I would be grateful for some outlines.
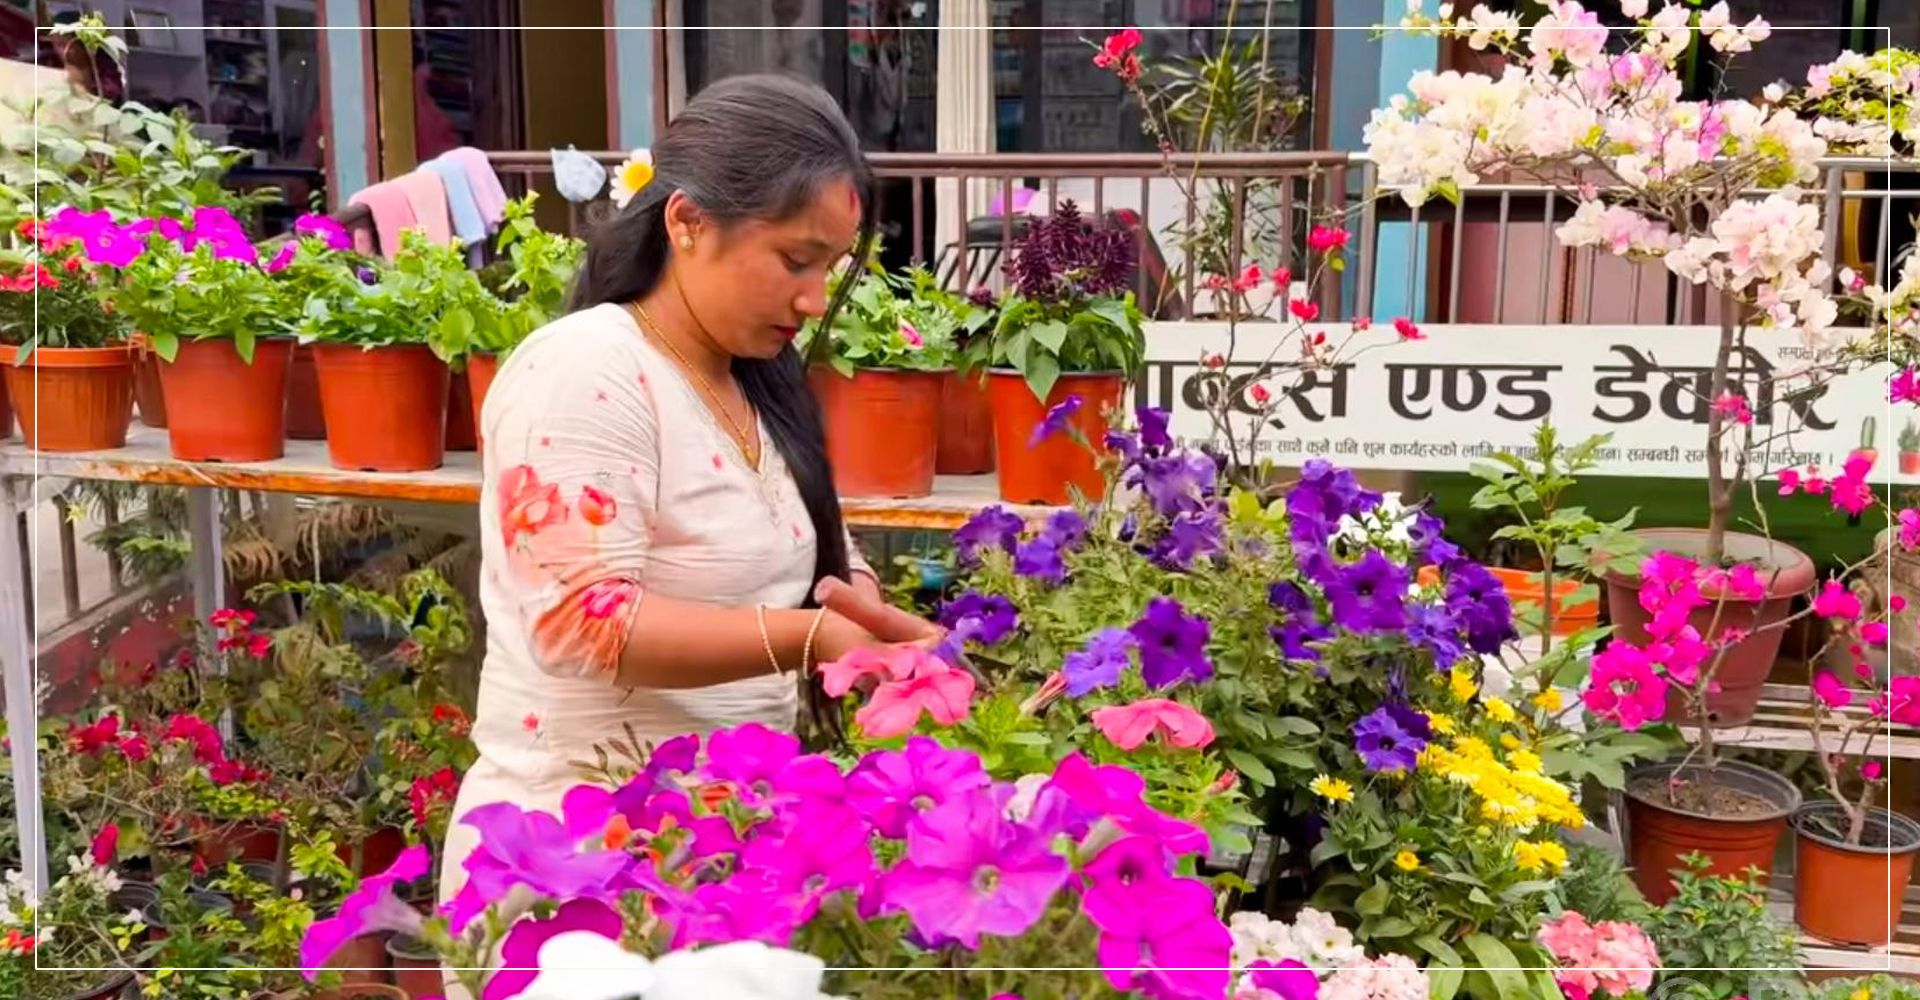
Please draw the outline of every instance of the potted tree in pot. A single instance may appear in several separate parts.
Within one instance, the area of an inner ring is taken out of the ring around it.
[[[1096,461],[1108,431],[1108,413],[1119,406],[1125,384],[1145,363],[1142,318],[1129,287],[1133,274],[1135,248],[1124,230],[1088,227],[1071,201],[1062,201],[1050,217],[1035,218],[1013,250],[1006,269],[1013,288],[1003,302],[991,336],[977,338],[971,348],[972,362],[987,366],[1001,499],[1017,503],[1065,504],[1071,489],[1095,499],[1103,487]],[[1055,432],[1071,426],[1073,434],[1042,433],[1043,421]]]
[[[986,316],[961,299],[939,290],[931,276],[921,268],[901,276],[890,275],[871,257],[857,272],[842,268],[831,278],[834,285],[853,282],[829,331],[812,321],[802,332],[801,351],[810,361],[809,382],[821,408],[837,488],[843,495],[902,498],[923,497],[932,493],[944,394],[953,371],[955,335],[979,329]]]
[[[1524,33],[1499,19],[1411,16],[1410,23],[1506,53],[1513,63],[1499,80],[1480,74],[1420,75],[1368,124],[1367,140],[1382,185],[1416,206],[1435,195],[1457,201],[1461,189],[1494,174],[1545,185],[1578,209],[1556,233],[1566,247],[1593,247],[1639,261],[1657,261],[1719,305],[1712,364],[1666,390],[1687,401],[1684,416],[1704,425],[1707,527],[1639,530],[1654,558],[1608,574],[1615,639],[1595,660],[1587,707],[1630,728],[1682,709],[1700,725],[1700,746],[1686,760],[1641,769],[1628,782],[1635,861],[1643,892],[1664,900],[1678,855],[1699,846],[1720,872],[1768,862],[1799,793],[1777,775],[1716,760],[1711,728],[1751,719],[1795,599],[1813,587],[1814,567],[1808,556],[1771,537],[1734,531],[1736,500],[1755,494],[1776,446],[1804,420],[1793,403],[1850,368],[1858,357],[1836,347],[1832,267],[1823,259],[1820,208],[1795,186],[1815,182],[1826,146],[1816,125],[1786,109],[1740,100],[1683,101],[1682,63],[1695,39],[1724,60],[1768,37],[1763,19],[1734,25],[1719,7],[1711,22],[1687,4],[1669,2],[1628,30],[1627,51],[1616,54],[1598,17],[1569,1],[1552,9],[1558,31]],[[1814,360],[1802,367],[1754,370],[1748,336],[1757,325],[1797,330]],[[1733,818],[1735,828],[1709,832],[1723,818]]]
[[[83,213],[69,207],[45,223],[14,213],[16,191],[0,191],[0,216],[28,238],[26,247],[0,249],[0,363],[4,371],[7,392],[27,443],[36,450],[64,452],[118,448],[125,444],[132,415],[135,369],[124,317],[102,310],[93,295],[98,275],[138,254],[138,241],[124,235],[106,212]]]

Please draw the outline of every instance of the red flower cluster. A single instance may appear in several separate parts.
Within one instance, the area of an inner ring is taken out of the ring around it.
[[[466,713],[459,706],[448,703],[439,703],[433,707],[431,717],[433,723],[437,726],[445,726],[453,736],[460,737],[466,736],[471,731],[471,722]]]
[[[0,290],[25,293],[33,291],[38,288],[57,288],[60,283],[57,277],[41,264],[36,263],[18,274],[7,277],[0,277]]]
[[[0,936],[0,954],[27,955],[32,955],[36,946],[36,940],[32,935],[22,935],[19,929],[9,929],[4,936]]]
[[[271,647],[271,637],[265,633],[252,631],[258,615],[249,610],[227,608],[215,611],[209,617],[209,624],[221,631],[222,635],[217,644],[218,651],[241,649],[256,658],[265,658]]]
[[[1130,27],[1111,35],[1105,40],[1099,53],[1094,56],[1093,62],[1097,67],[1113,70],[1124,83],[1131,84],[1141,75],[1142,67],[1139,58],[1134,52],[1142,42],[1142,35],[1137,28]]]
[[[457,773],[450,767],[446,767],[432,774],[416,779],[409,790],[409,801],[416,825],[422,827],[428,825],[433,810],[440,805],[452,803],[457,793],[459,781]]]

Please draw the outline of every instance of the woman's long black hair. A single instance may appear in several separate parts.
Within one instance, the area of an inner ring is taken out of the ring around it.
[[[637,300],[651,292],[663,276],[670,251],[664,213],[668,196],[680,190],[721,226],[743,219],[782,220],[803,209],[829,181],[849,179],[861,198],[862,224],[854,253],[857,268],[869,253],[874,223],[874,181],[853,129],[825,90],[797,79],[770,75],[729,77],[704,89],[665,128],[651,150],[655,176],[624,209],[590,233],[585,261],[570,296],[570,310]],[[820,410],[804,378],[804,362],[791,345],[773,359],[734,358],[732,371],[792,473],[817,535],[815,582],[830,576],[848,578],[850,564],[841,512],[826,451]],[[843,281],[828,305],[820,328],[827,329],[853,283]]]

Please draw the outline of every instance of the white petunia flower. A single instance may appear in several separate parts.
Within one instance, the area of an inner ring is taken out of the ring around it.
[[[651,963],[644,957],[627,951],[616,941],[592,932],[574,931],[556,935],[541,946],[538,956],[540,971],[520,995],[525,1000],[632,1000],[645,994],[655,981]]]
[[[741,941],[701,949],[675,952],[658,959],[653,965],[654,983],[644,992],[644,1000],[817,1000],[825,964],[818,958],[803,953],[774,948],[758,942]]]

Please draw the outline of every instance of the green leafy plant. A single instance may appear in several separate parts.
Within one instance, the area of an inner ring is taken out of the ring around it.
[[[8,872],[0,891],[0,959],[0,992],[13,997],[58,997],[74,995],[112,980],[115,970],[126,968],[136,940],[146,929],[142,916],[116,909],[110,896],[120,888],[120,879],[109,869],[78,856],[69,858],[67,872],[37,899],[17,872]]]
[[[468,339],[467,350],[504,355],[533,332],[564,313],[568,292],[584,257],[585,242],[575,238],[552,233],[540,228],[533,214],[538,192],[529,192],[526,196],[508,202],[495,246],[501,259],[479,276],[483,285],[495,298],[496,319],[492,322],[477,322]]]
[[[872,256],[857,274],[842,268],[830,276],[830,293],[849,280],[855,282],[842,309],[836,315],[830,336],[821,338],[818,322],[810,322],[801,333],[800,349],[805,357],[828,364],[845,377],[860,368],[924,371],[938,371],[954,366],[958,344],[982,328],[989,314],[962,297],[940,288],[930,272],[917,266],[902,274],[889,274]]]
[[[1813,989],[1812,1000],[1920,1000],[1920,986],[1909,980],[1898,979],[1883,973],[1853,978],[1830,979],[1819,984]]]
[[[390,265],[379,269],[339,266],[328,269],[326,282],[308,298],[298,326],[301,341],[359,345],[364,348],[424,343],[445,361],[459,361],[473,344],[492,338],[499,316],[496,300],[489,294],[458,248],[436,245],[415,230],[403,236],[403,246]]]
[[[1654,991],[1660,996],[1680,1000],[1727,1000],[1734,997],[1798,998],[1805,996],[1804,960],[1793,932],[1775,920],[1768,908],[1766,888],[1760,872],[1755,868],[1738,877],[1718,877],[1707,874],[1708,859],[1695,854],[1683,859],[1686,869],[1674,871],[1675,896],[1655,913],[1646,929],[1656,942],[1665,969]]]
[[[231,339],[239,356],[250,365],[256,343],[262,338],[290,334],[295,305],[283,295],[277,280],[251,261],[218,257],[206,243],[188,253],[173,241],[155,236],[145,251],[120,273],[120,281],[100,295],[103,302],[109,302],[147,337],[155,353],[170,363],[176,357],[181,340]]]
[[[87,263],[78,243],[59,245],[39,238],[40,224],[18,190],[0,184],[0,227],[22,238],[17,246],[0,246],[0,343],[18,346],[23,360],[39,347],[68,348],[102,347],[125,342],[128,325],[125,317],[102,309],[95,296],[104,268]]]
[[[1568,863],[1557,889],[1560,910],[1582,913],[1592,922],[1617,921],[1641,924],[1653,911],[1630,877],[1618,854],[1587,844],[1568,844]]]
[[[1920,426],[1910,421],[1899,431],[1897,443],[1899,450],[1904,453],[1920,452]]]

